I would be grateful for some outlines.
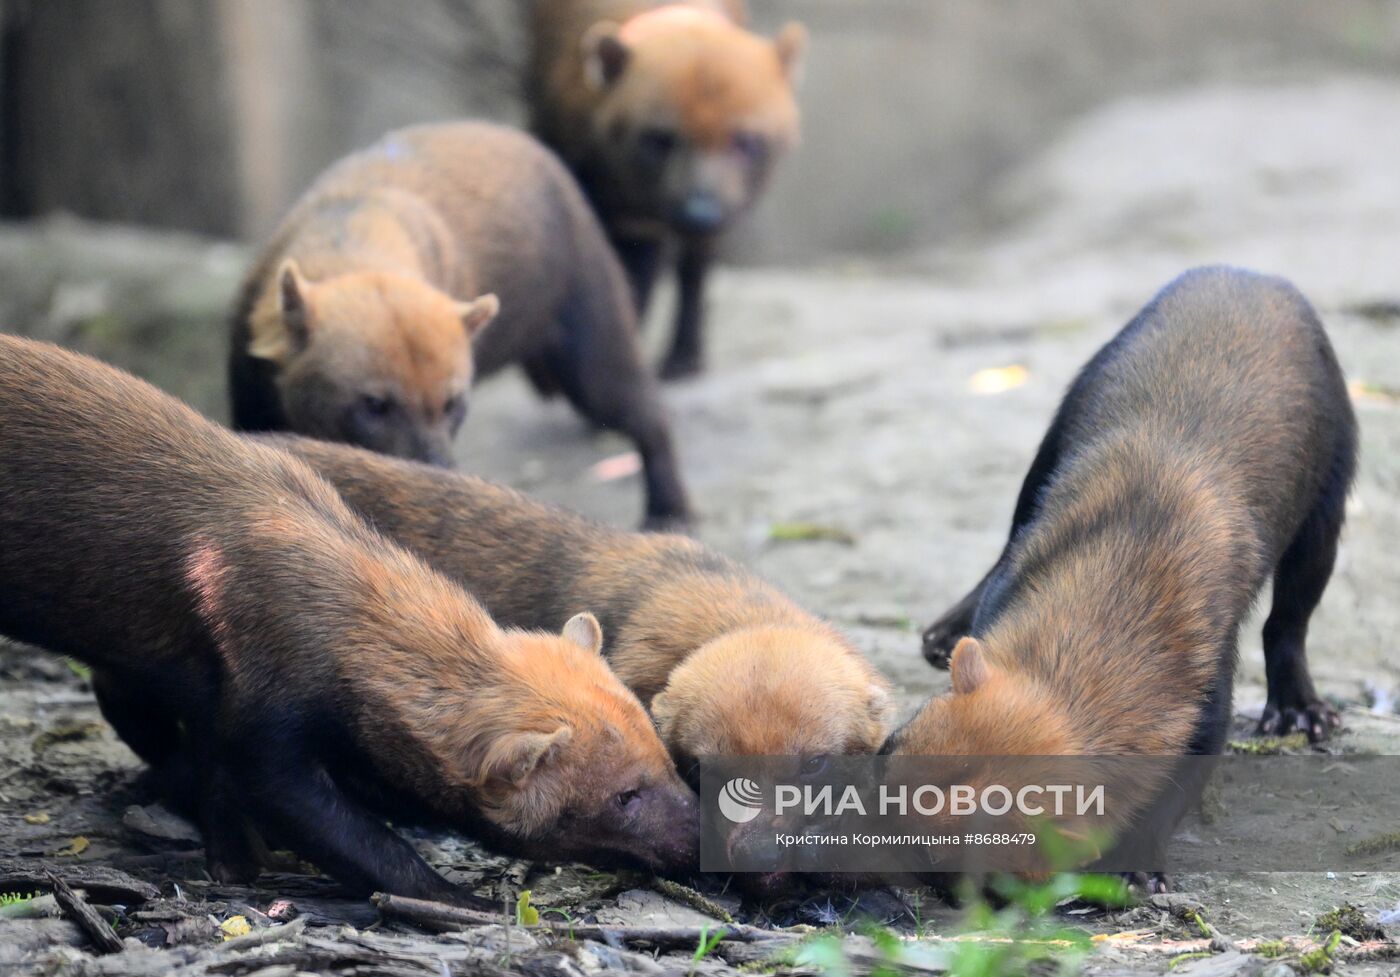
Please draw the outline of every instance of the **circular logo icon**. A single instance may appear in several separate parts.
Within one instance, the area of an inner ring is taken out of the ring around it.
[[[727,782],[718,794],[718,803],[721,813],[732,822],[745,823],[757,817],[762,809],[762,798],[760,789],[756,783],[746,778],[734,778]]]

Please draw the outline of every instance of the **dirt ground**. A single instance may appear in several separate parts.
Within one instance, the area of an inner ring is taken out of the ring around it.
[[[1224,261],[1290,276],[1319,307],[1353,387],[1363,452],[1337,571],[1309,634],[1318,687],[1344,707],[1346,728],[1332,751],[1400,754],[1400,660],[1392,650],[1400,612],[1400,102],[1400,88],[1355,78],[1304,84],[1185,92],[1117,103],[1083,120],[1006,184],[991,206],[1015,218],[1010,232],[876,265],[855,260],[806,269],[727,271],[714,282],[710,373],[667,391],[704,542],[741,559],[847,630],[899,687],[903,715],[948,683],[919,657],[918,630],[975,581],[999,550],[1020,480],[1059,396],[1076,368],[1170,277],[1193,265]],[[166,949],[92,958],[82,935],[41,900],[0,923],[0,971],[19,973],[482,972],[688,971],[690,951],[652,957],[587,939],[553,949],[542,938],[490,928],[429,941],[322,882],[293,874],[266,876],[256,891],[209,884],[190,830],[154,805],[136,760],[100,721],[87,686],[63,661],[28,649],[0,650],[0,891],[25,889],[35,865],[69,876],[101,905],[127,905],[123,934]],[[243,259],[234,248],[61,225],[0,231],[0,307],[17,331],[56,337],[128,365],[220,416],[223,336],[218,312]],[[1226,941],[1318,936],[1317,914],[1351,902],[1373,921],[1400,908],[1400,873],[1354,873],[1339,866],[1333,872],[1175,876],[1176,899],[1120,913],[1067,915],[1066,923],[1105,935],[1084,965],[1089,973],[1165,973],[1173,956],[1210,947],[1182,922],[1181,905],[1196,906]],[[625,442],[587,429],[560,403],[539,404],[517,376],[482,385],[459,449],[462,467],[613,523],[632,524],[641,512],[636,477],[616,477]],[[656,890],[648,879],[508,862],[451,837],[419,836],[433,863],[504,895],[529,887],[536,905],[609,924],[715,925],[715,917]],[[886,920],[915,947],[935,948],[958,927],[958,910],[927,899],[912,919],[909,893],[820,893],[780,905],[745,904],[714,879],[696,885],[742,922],[827,924],[835,918]],[[1243,631],[1237,701],[1241,736],[1264,702],[1258,619]],[[1184,961],[1173,974],[1291,973],[1302,967],[1295,952],[1281,963],[1230,950]],[[1396,973],[1392,948],[1362,941],[1339,949],[1347,973]],[[738,944],[695,966],[716,974],[763,956],[758,944]],[[306,921],[296,933],[262,928],[276,899],[289,899]],[[772,527],[789,522],[829,528],[838,539],[777,543]],[[106,866],[159,886],[159,901],[123,882],[104,887],[89,874]],[[879,961],[867,936],[847,939],[847,964],[859,972]],[[220,945],[216,924],[241,914],[254,933]],[[900,959],[914,972],[944,970],[944,957],[913,954]]]

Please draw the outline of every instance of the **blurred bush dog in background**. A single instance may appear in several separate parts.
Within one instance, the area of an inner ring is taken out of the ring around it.
[[[678,302],[674,336],[660,372],[676,378],[702,369],[704,289],[718,234],[756,201],[777,161],[798,139],[799,120],[793,89],[807,35],[802,27],[790,22],[771,41],[747,31],[743,0],[664,2],[657,0],[534,0],[526,89],[534,131],[573,169],[604,222],[630,276],[640,316],[644,314],[665,253],[678,241]]]
[[[1239,626],[1268,577],[1274,576],[1273,605],[1263,631],[1269,697],[1259,732],[1303,731],[1314,741],[1325,739],[1339,724],[1337,713],[1313,689],[1305,657],[1306,626],[1331,574],[1357,451],[1356,425],[1340,367],[1314,310],[1289,282],[1241,270],[1215,267],[1191,270],[1170,284],[1082,369],[1064,398],[1021,489],[1006,550],[982,582],[925,633],[926,655],[938,662],[951,644],[952,694],[933,699],[886,743],[885,752],[925,755],[1171,755],[1220,753],[1228,733]],[[1160,816],[1169,828],[1180,815],[1173,798],[1188,792],[1168,787]]]
[[[695,760],[706,755],[793,756],[805,764],[820,764],[826,754],[873,753],[885,739],[891,706],[887,682],[840,633],[731,561],[682,536],[634,533],[608,528],[477,478],[403,462],[330,443],[279,436],[264,441],[292,452],[335,485],[345,500],[382,531],[467,588],[504,624],[525,627],[571,614],[570,608],[591,607],[603,624],[606,657],[616,674],[650,709],[662,737],[684,774],[693,781]]]
[[[656,383],[642,361],[626,280],[594,215],[567,171],[550,152],[523,133],[484,123],[463,122],[404,128],[333,165],[304,195],[255,263],[234,310],[230,372],[234,425],[248,431],[287,430],[448,466],[453,436],[465,417],[474,371],[484,375],[519,362],[541,393],[562,392],[585,418],[632,438],[644,464],[647,520],[660,525],[684,520],[690,512]]]
[[[250,820],[353,887],[434,898],[464,899],[371,809],[441,821],[512,851],[544,858],[619,858],[655,866],[691,864],[698,837],[698,805],[678,777],[643,708],[603,664],[598,622],[586,613],[569,619],[561,635],[502,629],[460,588],[368,528],[324,481],[290,456],[232,435],[135,377],[50,345],[0,335],[0,593],[0,633],[91,663],[103,712],[125,741],[154,766],[191,761],[211,875],[228,881],[257,874]]]

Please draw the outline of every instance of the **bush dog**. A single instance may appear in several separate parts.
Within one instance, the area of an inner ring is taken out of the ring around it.
[[[378,804],[473,831],[505,849],[545,857],[621,857],[656,866],[689,862],[698,837],[698,811],[636,698],[615,679],[598,653],[602,638],[595,618],[576,615],[556,634],[502,629],[460,588],[369,529],[322,479],[289,456],[232,435],[134,377],[47,344],[0,336],[0,592],[0,633],[92,663],[106,716],[138,753],[157,767],[184,745],[195,753],[200,815],[213,875],[236,879],[256,872],[243,820],[272,831],[340,880],[361,888],[443,899],[458,894],[370,809]]]
[[[744,30],[744,2],[633,0],[536,0],[531,28],[532,48],[526,83],[534,130],[574,171],[604,221],[628,271],[640,312],[644,314],[665,251],[678,240],[678,300],[674,337],[662,367],[662,376],[679,377],[702,368],[703,294],[717,235],[751,206],[764,187],[776,161],[797,141],[799,124],[793,90],[806,35],[799,24],[787,24],[772,41]]]
[[[663,739],[685,774],[693,779],[695,760],[706,755],[788,755],[815,764],[826,754],[873,752],[883,742],[890,705],[887,683],[837,631],[728,560],[679,535],[633,533],[607,528],[482,480],[324,442],[276,436],[267,442],[290,451],[335,485],[345,500],[380,530],[474,593],[502,624],[527,628],[579,606],[595,609],[607,638],[606,656],[615,673],[650,709]]]
[[[471,379],[519,362],[542,393],[562,392],[585,418],[631,437],[643,460],[648,521],[660,525],[686,519],[688,506],[658,389],[642,361],[626,280],[597,220],[571,177],[548,150],[526,135],[493,125],[467,122],[413,127],[388,134],[379,143],[340,161],[313,183],[251,269],[233,315],[230,375],[234,425],[248,431],[288,430],[438,464],[450,464],[452,438],[466,414]]]
[[[951,642],[952,694],[933,699],[886,744],[886,752],[927,755],[1179,755],[1221,753],[1228,730],[1239,625],[1271,573],[1274,602],[1263,633],[1269,696],[1260,732],[1304,731],[1316,742],[1339,726],[1338,714],[1314,692],[1305,657],[1306,626],[1330,576],[1356,456],[1356,427],[1341,370],[1317,316],[1303,297],[1283,279],[1219,267],[1193,270],[1171,283],[1080,371],[1061,404],[1021,490],[1007,547],[984,581],[925,633],[926,652],[933,659]]]

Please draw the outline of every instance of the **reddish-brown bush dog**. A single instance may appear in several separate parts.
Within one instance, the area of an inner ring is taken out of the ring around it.
[[[771,40],[746,31],[743,0],[664,2],[657,0],[552,0],[535,4],[532,25],[533,49],[526,83],[534,129],[575,172],[607,226],[632,279],[640,310],[644,310],[670,238],[679,241],[679,300],[674,338],[661,372],[675,377],[698,371],[702,362],[703,291],[717,234],[751,206],[764,187],[775,163],[798,139],[798,114],[792,91],[806,37],[800,25],[788,24]]]
[[[687,518],[688,506],[657,387],[641,360],[625,278],[595,217],[573,180],[549,151],[525,134],[483,123],[452,123],[403,129],[334,165],[308,190],[263,252],[246,282],[234,316],[230,374],[235,426],[245,430],[289,430],[419,460],[448,465],[453,436],[464,419],[472,376],[520,363],[543,393],[561,392],[590,420],[630,436],[642,456],[647,493],[647,518],[658,525]]]
[[[656,866],[690,862],[698,831],[697,809],[635,697],[616,680],[597,653],[603,636],[586,613],[569,619],[561,635],[503,629],[464,591],[364,525],[324,480],[284,453],[238,438],[134,377],[47,344],[0,336],[0,539],[0,633],[92,663],[105,713],[122,736],[154,766],[192,759],[211,870],[226,879],[256,871],[245,822],[272,832],[341,880],[360,887],[435,898],[457,895],[371,808],[382,808],[467,828],[504,848],[542,857],[625,858]]]
[[[606,656],[614,671],[650,708],[664,741],[687,773],[693,760],[708,755],[816,756],[874,751],[884,739],[890,706],[887,683],[838,632],[735,564],[680,536],[632,533],[603,527],[482,480],[327,443],[276,436],[267,440],[311,465],[380,530],[471,590],[501,623],[525,627],[589,606],[603,623]]]

